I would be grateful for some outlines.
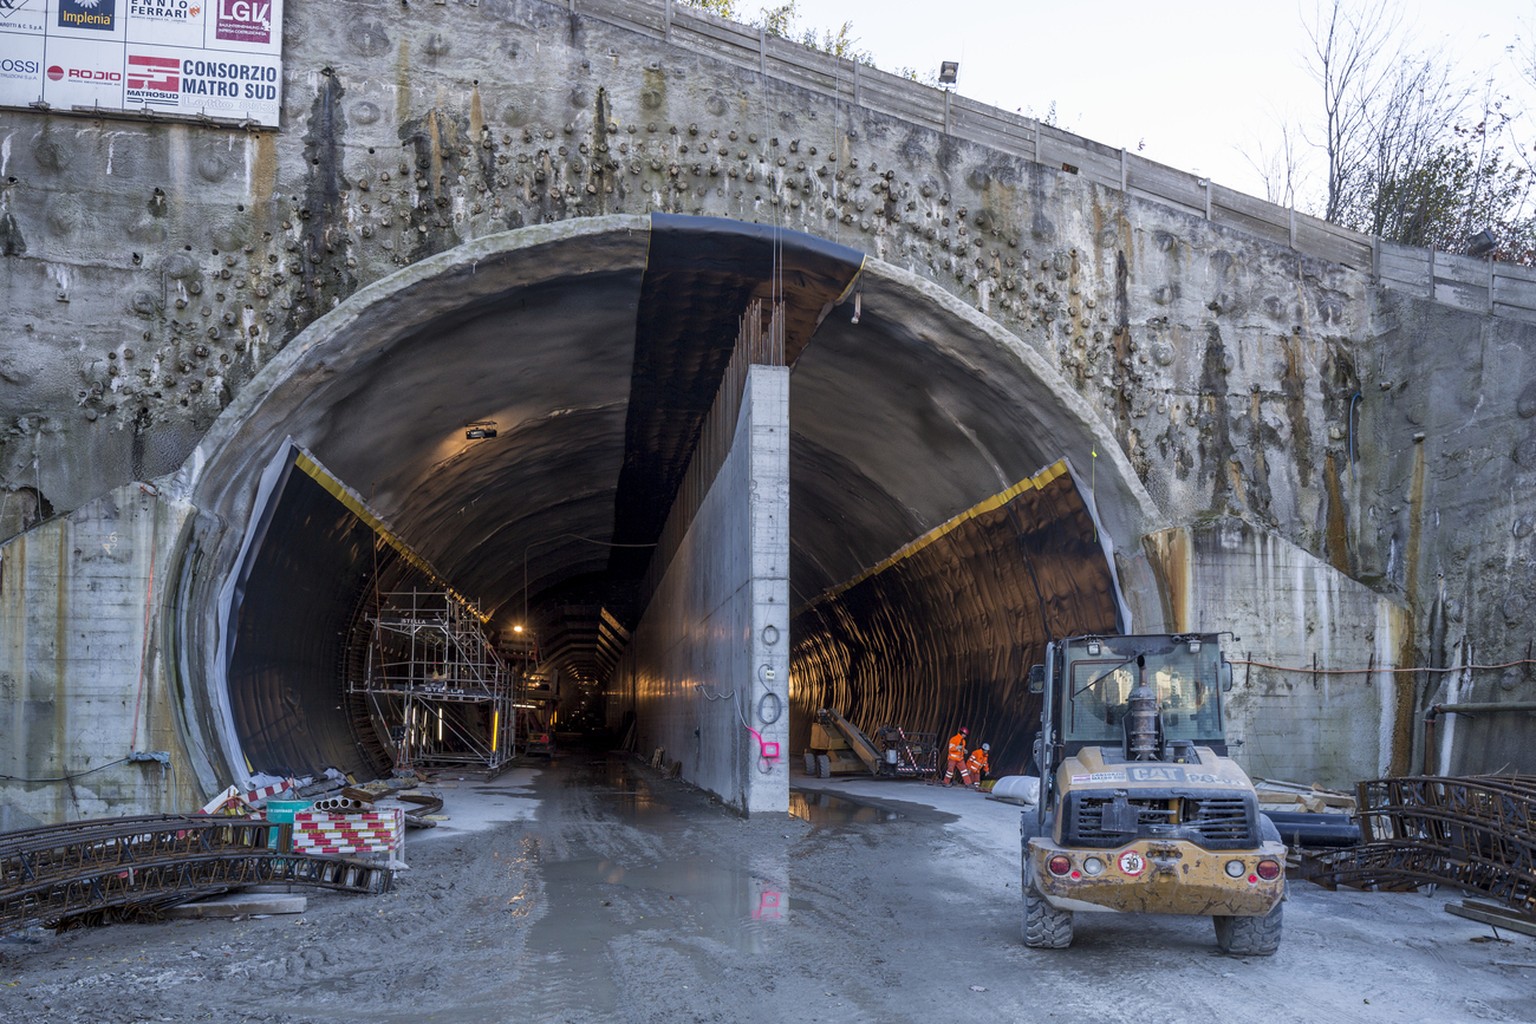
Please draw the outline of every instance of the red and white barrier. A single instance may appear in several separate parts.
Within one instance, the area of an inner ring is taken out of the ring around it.
[[[404,808],[386,808],[352,813],[309,810],[295,812],[292,835],[292,851],[322,854],[389,854],[392,862],[403,863],[401,856],[404,833]]]
[[[273,796],[296,788],[298,782],[291,777],[274,784],[243,792],[233,785],[229,786],[225,790],[202,807],[199,813],[209,815],[220,813],[236,815],[247,815],[253,812],[259,804]]]

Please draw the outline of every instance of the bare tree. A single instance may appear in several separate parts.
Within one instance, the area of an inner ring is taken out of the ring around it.
[[[1303,144],[1296,129],[1283,121],[1279,127],[1279,140],[1272,148],[1260,140],[1255,150],[1241,149],[1244,157],[1259,176],[1264,185],[1266,199],[1272,203],[1293,208],[1297,206],[1298,191],[1303,187]]]
[[[1307,29],[1312,48],[1307,61],[1321,89],[1321,138],[1308,138],[1326,158],[1327,175],[1321,213],[1328,220],[1387,240],[1457,252],[1467,252],[1471,237],[1487,229],[1498,239],[1497,258],[1528,262],[1536,258],[1536,222],[1528,212],[1532,176],[1523,148],[1511,134],[1515,119],[1504,111],[1505,100],[1489,86],[1480,98],[1443,51],[1412,51],[1389,0],[1321,0]],[[1281,201],[1295,185],[1294,134],[1283,128],[1280,147],[1262,162],[1249,158],[1264,179],[1272,200]]]
[[[1308,68],[1321,86],[1324,118],[1321,146],[1326,157],[1327,171],[1323,217],[1336,222],[1349,202],[1362,190],[1361,173],[1370,144],[1370,101],[1399,60],[1403,46],[1399,38],[1399,19],[1389,0],[1369,0],[1360,8],[1344,0],[1326,0],[1315,7],[1313,21],[1306,26],[1312,50],[1308,57]]]

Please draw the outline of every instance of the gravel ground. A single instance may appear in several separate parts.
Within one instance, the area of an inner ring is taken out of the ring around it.
[[[311,892],[305,913],[238,920],[179,920],[30,935],[0,943],[0,1022],[152,1021],[351,1022],[633,1021],[830,1022],[1014,1020],[1144,1024],[1217,1021],[1307,1022],[1536,1021],[1536,939],[1502,933],[1444,912],[1460,894],[1332,893],[1303,882],[1292,884],[1282,948],[1271,958],[1220,957],[1207,919],[1080,914],[1075,945],[1066,951],[1030,951],[1019,942],[1018,808],[973,793],[908,783],[794,778],[796,816],[735,817],[698,792],[625,758],[577,754],[485,782],[438,780],[451,821],[408,837],[406,870],[386,896],[356,897]]]

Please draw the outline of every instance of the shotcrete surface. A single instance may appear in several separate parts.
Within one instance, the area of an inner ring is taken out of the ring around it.
[[[1536,942],[1448,915],[1455,894],[1332,893],[1305,883],[1292,884],[1283,946],[1273,958],[1235,959],[1217,955],[1205,919],[1080,916],[1076,944],[1067,951],[1030,951],[1019,942],[1018,808],[966,790],[943,790],[917,783],[795,777],[797,816],[733,817],[700,793],[625,758],[578,753],[486,782],[439,780],[450,821],[407,839],[408,869],[390,894],[369,899],[314,894],[304,915],[228,921],[178,921],[34,935],[0,945],[0,1018],[15,1024],[78,1020],[303,1022],[310,1021],[909,1021],[946,1019],[1125,1022],[1206,1021],[1528,1021]]]

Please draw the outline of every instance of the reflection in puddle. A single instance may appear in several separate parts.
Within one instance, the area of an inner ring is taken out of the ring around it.
[[[789,815],[817,825],[830,825],[894,822],[904,816],[899,812],[875,805],[861,803],[851,799],[821,791],[810,791],[791,789],[789,796]]]
[[[765,931],[788,915],[785,886],[742,864],[726,864],[700,858],[627,866],[606,858],[586,858],[545,864],[542,871],[549,891],[583,893],[587,901],[597,896],[601,907],[614,908],[609,918],[603,910],[580,921],[565,920],[563,930],[584,930],[596,934],[662,926],[675,935],[681,922],[688,922],[688,931],[729,944],[746,953],[764,952]]]

